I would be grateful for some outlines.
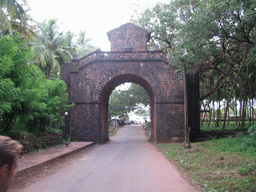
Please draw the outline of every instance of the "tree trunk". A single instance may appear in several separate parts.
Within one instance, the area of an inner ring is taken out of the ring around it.
[[[242,113],[242,120],[241,127],[245,127],[246,111],[245,107],[247,103],[247,102],[243,100],[243,104]]]
[[[208,103],[209,108],[209,112],[210,110],[209,115],[208,123],[207,127],[209,127],[211,122],[212,110],[210,107],[210,104],[211,102]],[[211,100],[213,100],[213,96],[211,96]]]
[[[220,90],[217,91],[218,103],[219,103],[217,111],[217,117],[215,123],[215,127],[219,127],[220,115]]]
[[[228,107],[228,113],[227,111],[228,114],[228,118],[227,116],[228,120],[228,125],[230,122],[230,112]]]
[[[248,89],[249,73],[249,69],[247,64],[246,71],[246,80],[244,90],[244,102],[243,109],[243,113],[242,118],[243,116],[242,121],[242,127],[245,127],[246,116],[247,112],[246,110],[248,95]]]
[[[237,126],[237,98],[235,96],[235,123]]]
[[[222,119],[221,114],[221,92],[220,90],[219,97],[219,104],[218,108],[219,114],[218,112],[219,117],[218,115],[219,123],[220,125],[222,120],[221,117]]]
[[[252,99],[252,124],[254,124],[254,114],[253,101],[253,97]]]
[[[251,127],[251,103],[249,101],[249,124]]]
[[[238,127],[242,126],[241,125],[242,110],[242,106],[243,108],[242,103],[242,80],[241,75],[239,79],[240,79],[240,87],[239,85],[240,89],[240,96],[239,101],[240,105],[239,112],[239,116]]]
[[[239,76],[244,63],[244,59],[243,62],[242,62],[238,72],[235,78],[230,92],[229,96],[227,100],[227,103],[224,114],[224,119],[222,129],[223,131],[225,127],[225,125],[227,115],[228,107],[229,109],[229,104],[231,97],[233,93],[234,88],[236,83],[236,81]]]
[[[215,116],[216,118],[215,113],[215,103],[216,102],[212,101],[213,111],[213,124],[215,121]]]

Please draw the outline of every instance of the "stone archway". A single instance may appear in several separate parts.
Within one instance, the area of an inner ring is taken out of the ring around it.
[[[124,82],[132,82],[137,83],[144,87],[151,97],[152,119],[153,132],[152,136],[155,142],[184,142],[184,105],[183,80],[179,81],[175,72],[176,68],[169,66],[165,56],[161,51],[147,51],[147,42],[151,36],[149,32],[132,24],[128,23],[107,33],[111,44],[111,52],[103,52],[98,50],[87,55],[81,58],[75,58],[71,61],[64,64],[61,69],[62,70],[61,77],[67,84],[71,103],[75,103],[75,106],[71,108],[70,115],[70,120],[71,140],[90,141],[102,142],[108,139],[107,128],[108,99],[110,94],[115,87]]]
[[[102,128],[101,129],[101,140],[104,140],[108,138],[108,103],[109,97],[112,91],[119,85],[126,82],[130,82],[138,84],[144,88],[146,90],[150,97],[151,105],[151,115],[152,135],[152,139],[157,141],[156,134],[155,118],[156,116],[155,109],[154,102],[155,104],[155,99],[153,91],[151,86],[146,80],[139,76],[131,74],[123,74],[118,76],[117,76],[110,80],[104,87],[101,96],[101,124]]]

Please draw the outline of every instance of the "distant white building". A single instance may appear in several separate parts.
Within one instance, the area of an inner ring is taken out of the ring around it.
[[[136,121],[138,123],[144,123],[146,119],[147,122],[151,121],[150,116],[140,116],[133,114],[129,114],[129,119],[132,121]]]

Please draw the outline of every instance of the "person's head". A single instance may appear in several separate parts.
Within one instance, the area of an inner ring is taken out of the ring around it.
[[[4,136],[0,136],[0,191],[7,191],[13,180],[15,173],[15,169],[17,161],[17,160],[22,150],[22,145],[17,141],[11,139],[11,138]]]

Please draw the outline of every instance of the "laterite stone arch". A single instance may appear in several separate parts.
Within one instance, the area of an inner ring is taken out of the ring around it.
[[[65,63],[61,68],[61,78],[65,81],[68,86],[67,92],[69,93],[69,103],[76,103],[71,109],[69,115],[69,123],[71,140],[103,142],[108,139],[108,102],[111,92],[119,85],[126,82],[133,82],[138,84],[145,88],[149,95],[151,100],[151,108],[152,138],[156,143],[171,142],[184,142],[184,102],[183,81],[177,79],[176,68],[169,65],[164,54],[160,51],[147,51],[147,43],[150,38],[150,33],[146,30],[129,23],[128,23],[107,33],[111,44],[111,52],[104,52],[98,50],[87,55],[81,58],[75,58],[71,61]]]

